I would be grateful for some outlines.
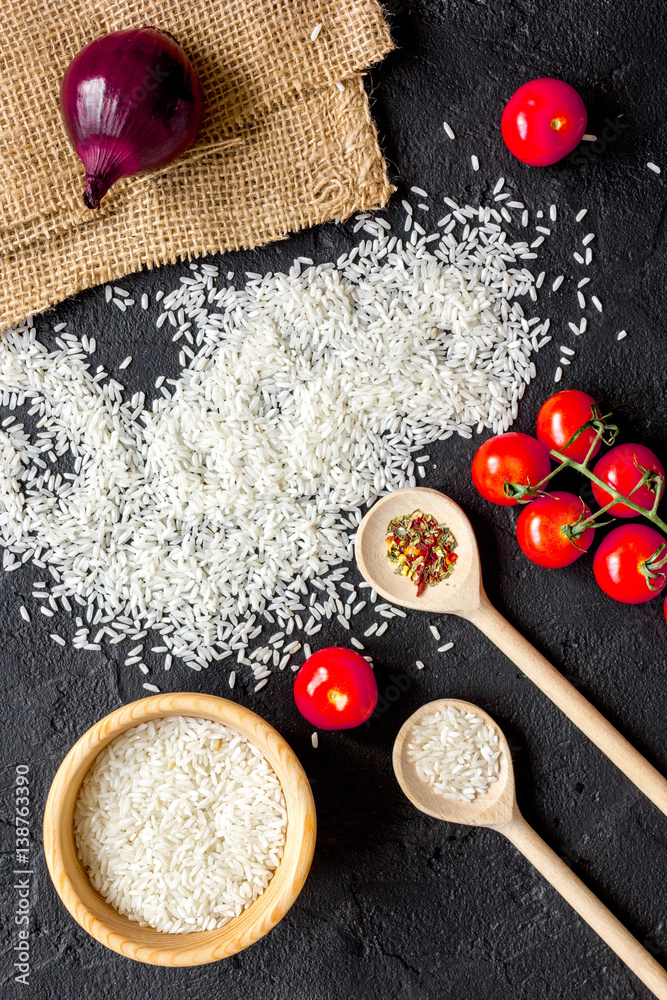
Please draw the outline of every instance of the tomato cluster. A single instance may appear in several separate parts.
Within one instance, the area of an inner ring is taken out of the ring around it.
[[[537,437],[515,432],[503,434],[486,441],[478,450],[472,462],[472,479],[479,493],[491,502],[505,506],[525,504],[516,524],[519,547],[532,562],[551,569],[568,566],[588,551],[593,541],[596,517],[582,499],[571,493],[558,490],[546,492],[549,485],[543,481],[552,475],[551,460],[561,464],[566,459],[592,480],[593,493],[604,514],[624,518],[636,517],[644,511],[664,529],[665,524],[657,519],[655,508],[665,480],[665,469],[655,453],[642,444],[621,444],[610,448],[589,471],[589,463],[597,455],[607,430],[617,432],[602,417],[594,399],[580,390],[563,390],[545,401],[537,418]],[[667,541],[657,529],[643,523],[621,525],[608,533],[594,555],[593,570],[598,586],[613,599],[626,603],[642,603],[655,597],[667,584]],[[635,504],[639,511],[618,499],[606,487]]]

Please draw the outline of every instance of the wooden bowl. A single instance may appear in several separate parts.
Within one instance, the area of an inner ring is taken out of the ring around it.
[[[316,821],[314,802],[308,780],[298,758],[277,731],[255,713],[231,701],[209,695],[190,693],[166,693],[127,704],[99,721],[70,750],[55,775],[46,804],[44,820],[44,847],[48,868],[58,895],[75,920],[96,940],[120,954],[150,964],[168,966],[192,966],[213,962],[241,951],[262,937],[280,921],[298,896],[309,871],[315,847]],[[265,891],[246,909],[219,929],[183,934],[163,933],[128,919],[106,902],[93,888],[77,856],[73,824],[74,810],[83,779],[101,750],[117,737],[138,724],[174,714],[213,720],[234,729],[261,749],[282,784],[288,818],[284,855]]]

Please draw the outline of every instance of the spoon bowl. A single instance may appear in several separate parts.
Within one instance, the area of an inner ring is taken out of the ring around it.
[[[516,803],[514,777],[510,751],[502,730],[486,712],[471,703],[454,699],[442,699],[423,705],[403,724],[395,740],[393,751],[393,765],[400,788],[416,808],[437,819],[460,824],[493,828],[504,835],[536,868],[574,909],[660,1000],[667,1000],[667,972],[528,824],[521,814]],[[420,778],[415,763],[409,759],[408,748],[412,732],[425,716],[451,706],[478,716],[498,735],[500,749],[498,779],[471,801],[447,798]]]
[[[481,576],[478,548],[473,529],[463,510],[450,498],[433,489],[415,487],[399,490],[380,499],[365,516],[357,532],[355,551],[356,559],[361,573],[384,598],[399,606],[438,613],[461,613],[480,606]],[[385,537],[389,523],[398,516],[410,514],[417,509],[422,510],[450,528],[457,543],[455,551],[457,560],[450,576],[440,584],[428,588],[417,598],[415,584],[407,578],[396,573],[392,564],[386,555]]]
[[[478,546],[472,526],[462,509],[446,495],[432,489],[413,487],[396,491],[382,498],[366,514],[357,531],[355,550],[358,566],[366,581],[389,602],[402,607],[434,613],[450,613],[467,619],[475,625],[552,700],[583,733],[667,815],[667,781],[542,654],[537,651],[489,602],[483,587]],[[417,587],[407,577],[396,574],[387,554],[385,538],[389,523],[397,516],[410,514],[418,508],[448,526],[455,538],[457,560],[449,577],[434,586],[427,587],[421,596],[417,598]]]
[[[406,797],[421,811],[439,820],[472,826],[494,826],[509,822],[515,807],[515,785],[511,756],[505,736],[490,716],[480,708],[468,702],[456,699],[441,699],[423,705],[404,723],[395,740],[393,751],[393,766],[397,780]],[[426,782],[419,777],[415,765],[409,758],[408,749],[412,731],[425,717],[452,706],[462,712],[470,712],[482,718],[487,726],[498,734],[500,753],[497,780],[491,784],[486,792],[469,801],[448,798],[438,793]]]

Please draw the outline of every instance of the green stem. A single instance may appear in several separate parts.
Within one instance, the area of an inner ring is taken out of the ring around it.
[[[662,497],[665,487],[665,478],[661,476],[658,481],[655,498],[651,510],[651,514],[655,514],[658,506]]]
[[[653,508],[649,510],[637,504],[628,497],[620,493],[599,478],[585,465],[568,458],[556,450],[553,450],[549,453],[561,463],[561,467],[565,463],[585,476],[614,498],[614,502],[619,502],[630,508],[640,515],[650,520],[654,525],[667,534],[667,523],[657,516],[656,510],[662,490],[659,489],[656,495],[657,501],[653,503]],[[608,504],[603,510],[607,509],[612,504]]]
[[[597,526],[595,523],[599,517],[608,511],[613,506],[617,503],[617,499],[613,499],[608,504],[591,514],[577,526],[583,531],[587,528],[593,526],[593,527]],[[603,522],[603,524],[613,523],[611,521]]]
[[[597,430],[596,436],[592,442],[583,463],[583,466],[588,467],[589,462],[601,440],[604,433],[604,425],[600,425]]]

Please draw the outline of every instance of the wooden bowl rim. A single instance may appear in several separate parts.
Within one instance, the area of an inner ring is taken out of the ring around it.
[[[60,899],[77,922],[97,941],[121,955],[149,964],[171,966],[191,966],[210,963],[237,953],[261,938],[279,922],[297,898],[311,866],[316,840],[316,813],[311,788],[302,765],[282,736],[260,716],[235,702],[212,695],[180,692],[161,694],[126,704],[98,721],[77,740],[60,765],[49,790],[44,816],[44,849],[49,873]],[[74,808],[83,779],[101,750],[129,728],[170,715],[181,715],[210,719],[230,726],[260,747],[279,778],[285,798],[288,819],[284,856],[264,892],[242,913],[217,930],[170,935],[141,925],[118,913],[93,888],[76,854],[73,822]]]

